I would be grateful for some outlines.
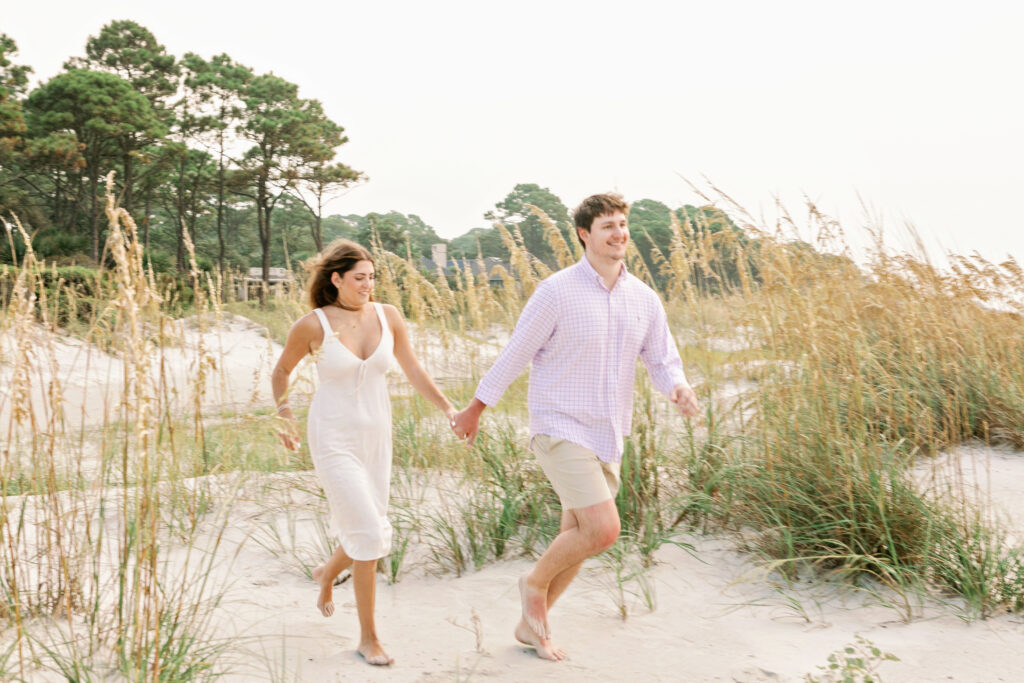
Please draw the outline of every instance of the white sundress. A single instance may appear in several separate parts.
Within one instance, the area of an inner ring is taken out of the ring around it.
[[[317,362],[319,383],[308,414],[307,433],[313,464],[328,501],[331,533],[337,535],[346,554],[352,559],[363,561],[381,558],[389,553],[392,537],[392,528],[387,516],[392,459],[392,413],[385,375],[392,363],[394,342],[381,304],[370,302],[376,311],[382,330],[379,344],[366,360],[360,359],[339,340],[321,309],[314,309],[323,329],[324,337]]]

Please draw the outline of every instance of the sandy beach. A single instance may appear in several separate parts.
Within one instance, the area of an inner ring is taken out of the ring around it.
[[[226,648],[217,666],[227,680],[389,681],[496,680],[506,681],[625,680],[658,681],[800,681],[827,665],[829,655],[864,638],[900,660],[881,662],[878,671],[884,681],[1019,681],[1024,665],[1024,618],[1009,614],[973,621],[961,600],[897,595],[879,586],[857,588],[827,581],[788,581],[739,550],[736,537],[696,534],[680,537],[691,549],[666,545],[656,552],[654,567],[620,585],[609,563],[592,558],[551,615],[555,643],[569,651],[569,660],[557,664],[541,660],[511,637],[519,609],[516,580],[532,563],[526,558],[502,560],[463,575],[437,574],[437,567],[426,561],[423,537],[413,534],[403,571],[394,585],[379,575],[377,606],[378,632],[397,663],[387,669],[371,669],[355,654],[358,632],[351,586],[347,582],[335,588],[336,615],[325,620],[314,607],[317,589],[301,565],[317,561],[322,509],[313,473],[265,474],[243,472],[208,476],[195,484],[205,486],[217,506],[230,498],[230,520],[210,567],[210,591],[223,593],[210,617],[215,641]],[[258,326],[236,317],[219,334],[186,329],[180,357],[164,359],[178,386],[186,386],[199,348],[213,348],[224,361],[204,398],[209,409],[266,407],[269,400],[268,372],[280,349]],[[960,479],[1020,537],[1024,539],[1024,453],[965,444],[916,467],[921,487],[941,489],[944,482]],[[86,370],[78,341],[48,338],[59,350],[60,367],[54,369],[70,388],[67,408],[87,425],[102,418],[101,403],[117,393],[117,358],[91,350]],[[416,341],[425,365],[440,378],[459,377],[493,357],[501,340],[468,339],[441,345],[421,337]],[[438,478],[412,477],[394,488],[394,503],[413,515],[429,515],[431,502],[439,497]],[[171,547],[166,571],[175,572],[176,550]],[[58,680],[41,671],[32,680]],[[468,345],[453,353],[451,344]]]
[[[859,635],[900,660],[883,662],[877,670],[883,680],[925,683],[944,680],[970,682],[1017,681],[1024,670],[1024,618],[1010,614],[971,622],[961,601],[910,596],[910,615],[901,597],[882,588],[862,589],[820,581],[790,582],[758,565],[750,555],[736,551],[734,539],[711,535],[685,537],[692,551],[666,545],[655,554],[657,562],[647,576],[656,608],[648,609],[637,582],[625,582],[626,619],[621,618],[614,574],[597,559],[591,560],[551,615],[555,640],[571,657],[560,664],[541,660],[511,637],[518,614],[517,577],[531,566],[527,559],[501,561],[459,578],[414,568],[390,586],[380,577],[377,600],[379,633],[397,662],[384,671],[369,671],[354,651],[358,638],[354,599],[348,582],[335,588],[336,614],[325,620],[314,607],[317,589],[294,565],[275,556],[252,540],[275,516],[264,508],[235,530],[224,554],[238,553],[233,566],[234,581],[218,611],[218,635],[246,644],[238,661],[243,668],[226,677],[237,681],[261,679],[270,665],[300,680],[382,680],[393,681],[488,680],[801,681],[806,674],[820,674],[830,654],[854,643]],[[963,467],[997,471],[1008,499],[992,498],[1006,512],[1020,508],[1012,488],[1024,486],[1024,454],[973,448],[946,457],[959,457]],[[1010,517],[1022,529],[1024,517]]]

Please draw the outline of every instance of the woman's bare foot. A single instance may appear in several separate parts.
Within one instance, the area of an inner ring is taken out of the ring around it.
[[[519,579],[518,584],[521,596],[522,612],[523,619],[530,630],[532,630],[536,635],[545,640],[551,637],[550,629],[547,622],[547,590],[539,590],[529,585],[528,577],[525,573]]]
[[[394,663],[394,659],[387,654],[381,645],[378,640],[363,641],[357,649],[357,653],[362,656],[367,663],[376,666],[387,666]]]
[[[523,644],[534,648],[538,656],[541,658],[553,661],[561,661],[567,657],[566,653],[562,650],[553,646],[549,639],[540,638],[529,626],[524,619],[521,619],[515,630],[515,636],[517,640]]]
[[[320,591],[316,605],[318,609],[324,617],[328,617],[332,616],[334,612],[333,595],[333,578],[327,581],[324,572],[324,566],[322,565],[313,569],[312,574],[313,579],[320,585]]]

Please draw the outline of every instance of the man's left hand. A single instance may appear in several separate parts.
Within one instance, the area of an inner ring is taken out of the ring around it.
[[[685,417],[693,417],[698,414],[699,406],[696,394],[690,386],[683,384],[679,384],[672,389],[669,395],[670,401],[676,405],[680,414]]]

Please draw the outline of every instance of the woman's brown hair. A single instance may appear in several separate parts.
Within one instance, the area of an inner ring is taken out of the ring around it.
[[[310,272],[306,287],[309,302],[314,309],[337,303],[338,299],[338,290],[331,281],[332,272],[342,276],[360,261],[374,262],[370,252],[360,245],[346,239],[339,239],[332,242],[307,265]]]

